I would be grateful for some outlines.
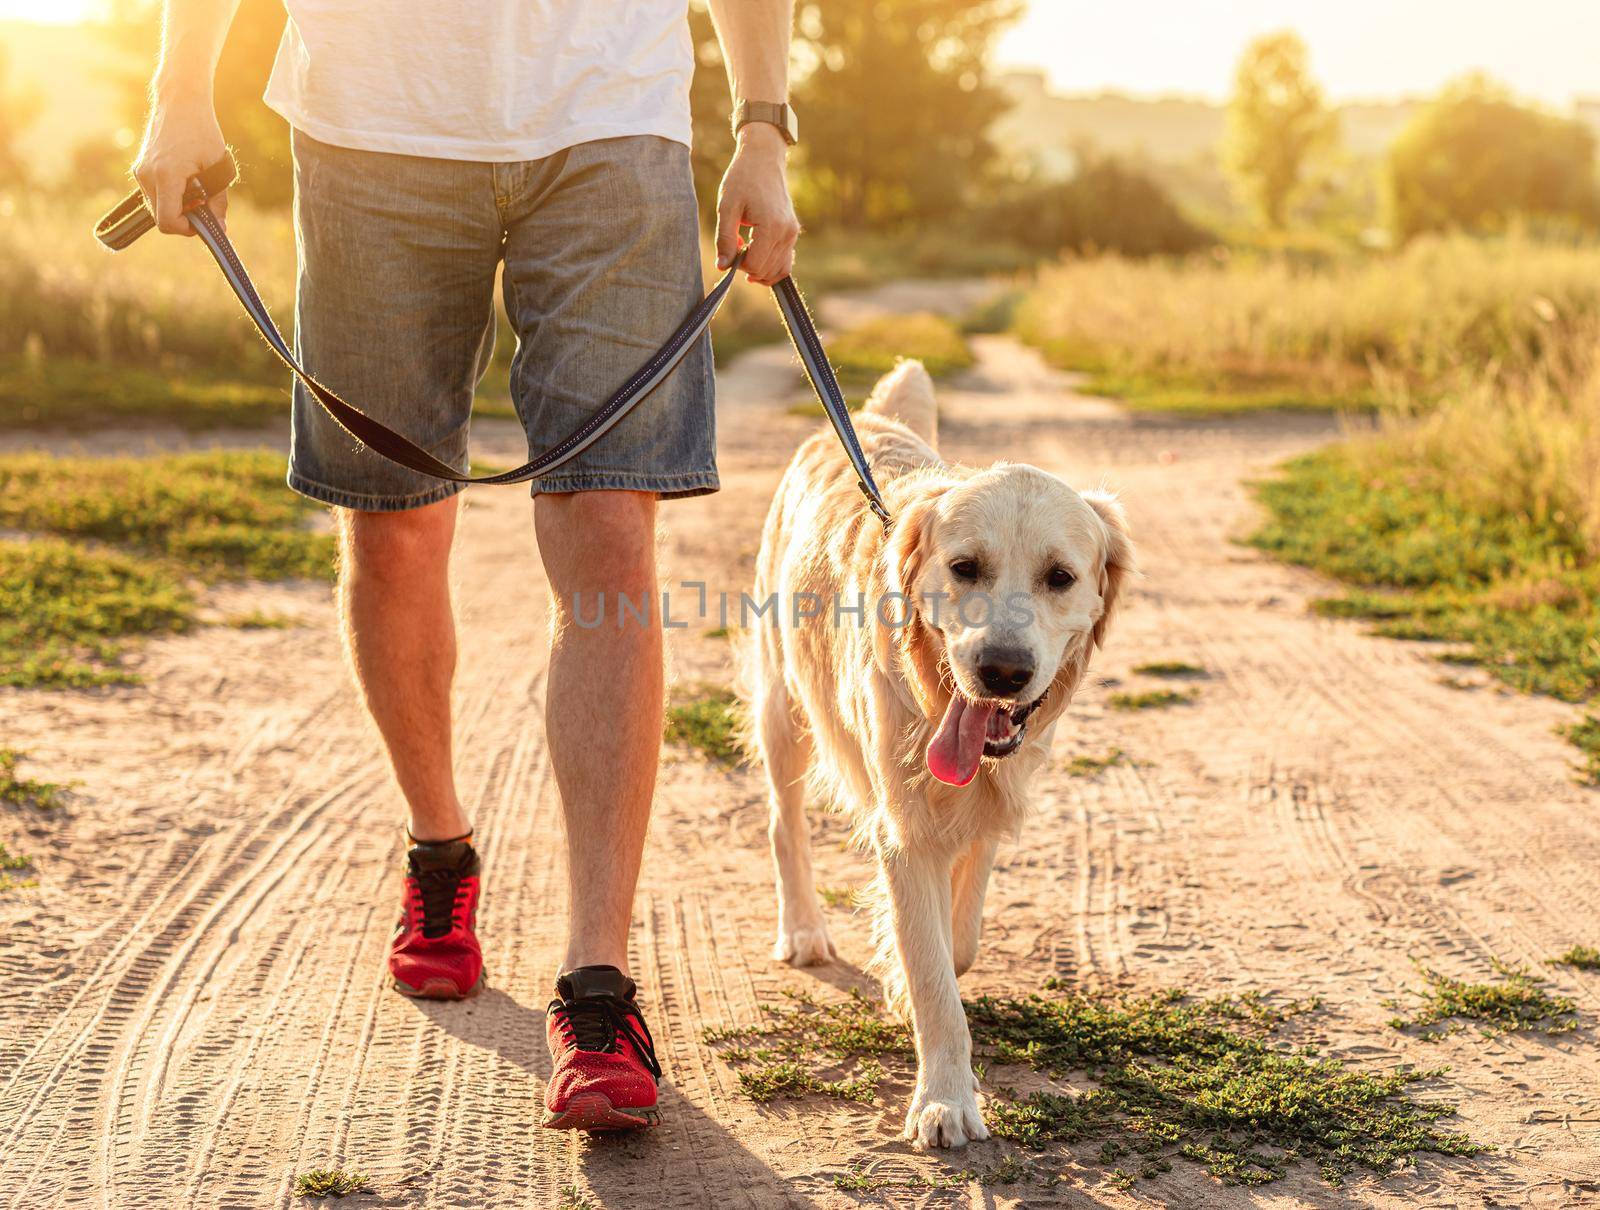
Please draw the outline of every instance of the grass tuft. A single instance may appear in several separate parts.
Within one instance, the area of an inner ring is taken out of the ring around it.
[[[370,1178],[359,1172],[346,1172],[336,1169],[319,1168],[295,1175],[293,1190],[296,1197],[328,1198],[336,1198],[372,1192]]]
[[[1569,997],[1552,995],[1544,990],[1539,979],[1523,969],[1495,963],[1500,979],[1494,982],[1469,982],[1451,978],[1425,967],[1420,969],[1428,985],[1424,991],[1411,993],[1422,1001],[1411,1016],[1391,1019],[1391,1026],[1404,1030],[1419,1029],[1421,1037],[1433,1041],[1465,1028],[1468,1023],[1475,1024],[1486,1037],[1513,1032],[1569,1033],[1576,1025],[1576,1005]]]
[[[692,747],[717,763],[731,766],[740,762],[744,755],[740,741],[739,708],[736,697],[730,692],[722,689],[703,689],[697,696],[671,704],[667,710],[664,736],[667,741]]]
[[[974,356],[958,326],[947,318],[927,312],[879,316],[830,339],[828,353],[843,388],[855,397],[852,408],[864,403],[864,393],[903,359],[918,359],[935,379],[973,366]],[[812,400],[791,406],[791,415],[824,415],[820,404]]]
[[[1073,757],[1064,768],[1068,776],[1079,777],[1092,777],[1109,768],[1125,763],[1127,757],[1121,748],[1111,748],[1101,755],[1081,754]]]
[[[1578,768],[1578,778],[1581,784],[1600,787],[1600,715],[1587,714],[1582,721],[1563,728],[1559,732],[1580,749],[1582,760]]]
[[[1600,947],[1581,945],[1573,945],[1565,953],[1550,961],[1554,964],[1565,965],[1582,970],[1600,970]]]
[[[1195,690],[1180,691],[1164,689],[1138,692],[1119,692],[1110,696],[1109,703],[1114,710],[1134,711],[1167,708],[1175,705],[1191,703],[1197,699],[1199,693]]]
[[[848,887],[818,887],[817,892],[820,898],[830,907],[838,909],[854,907],[855,903],[855,891]]]
[[[47,811],[59,808],[63,803],[65,787],[57,783],[52,783],[19,777],[16,770],[24,754],[12,749],[0,749],[0,804]]]
[[[1032,1167],[1011,1157],[987,1173],[961,1172],[956,1178],[991,1183],[1060,1179],[1070,1158],[1085,1160],[1084,1143],[1095,1143],[1108,1180],[1124,1187],[1188,1159],[1226,1183],[1260,1184],[1279,1179],[1297,1158],[1315,1162],[1327,1182],[1337,1185],[1357,1167],[1387,1174],[1426,1152],[1468,1157],[1484,1150],[1461,1134],[1436,1129],[1453,1107],[1414,1095],[1413,1087],[1434,1075],[1415,1071],[1365,1072],[1281,1040],[1288,1022],[1315,1009],[1313,1003],[1271,1004],[1257,996],[1193,999],[1176,992],[1139,997],[1096,997],[1068,992],[1050,997],[981,998],[966,1005],[976,1053],[983,1061],[991,1133],[1041,1154]],[[907,1029],[880,1017],[875,1006],[859,994],[829,1005],[801,993],[767,1012],[763,1024],[704,1033],[740,1071],[741,1087],[757,1098],[874,1091],[886,1068],[907,1076],[914,1061]],[[1023,1095],[990,1080],[992,1070],[1020,1067],[1048,1076],[1053,1086]],[[839,1187],[864,1191],[903,1186],[903,1181],[854,1168],[836,1179]]]
[[[1158,661],[1135,666],[1132,671],[1137,674],[1161,678],[1202,678],[1208,675],[1205,669],[1198,665],[1181,661]]]

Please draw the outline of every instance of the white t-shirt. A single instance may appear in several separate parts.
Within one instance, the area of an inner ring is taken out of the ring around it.
[[[686,144],[690,141],[689,89],[695,59],[683,0],[285,0],[289,16],[266,92],[266,103],[311,138],[342,147],[460,160],[502,162],[540,158],[582,142],[628,135],[655,135]]]

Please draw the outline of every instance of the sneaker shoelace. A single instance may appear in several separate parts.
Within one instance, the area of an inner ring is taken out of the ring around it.
[[[594,996],[553,1002],[549,1011],[558,1016],[579,1050],[617,1054],[619,1035],[630,1043],[654,1078],[659,1080],[663,1074],[654,1050],[653,1039],[638,1009],[633,1003],[608,996]]]
[[[448,868],[415,872],[412,876],[417,886],[417,897],[420,901],[423,936],[431,939],[445,935],[457,925],[459,912],[465,892],[460,871]]]

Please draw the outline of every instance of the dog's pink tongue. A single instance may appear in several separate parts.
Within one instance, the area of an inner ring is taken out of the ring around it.
[[[939,780],[951,785],[964,786],[975,777],[983,751],[988,724],[997,707],[992,703],[973,703],[954,693],[950,703],[926,752],[926,763],[931,773]]]

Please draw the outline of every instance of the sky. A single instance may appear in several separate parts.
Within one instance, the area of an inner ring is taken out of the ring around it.
[[[1107,89],[1142,95],[1174,93],[1220,100],[1228,94],[1232,69],[1242,46],[1255,35],[1288,27],[1298,31],[1310,47],[1314,72],[1333,100],[1374,99],[1433,93],[1448,80],[1474,68],[1486,70],[1521,95],[1565,108],[1577,96],[1600,97],[1600,0],[1272,0],[1031,0],[1027,14],[999,43],[997,58],[1002,65],[1043,68],[1058,92],[1093,92]],[[70,21],[84,17],[97,0],[0,0],[0,18]]]
[[[1287,28],[1297,30],[1309,47],[1313,71],[1332,100],[1373,99],[1432,93],[1449,80],[1475,68],[1485,70],[1522,96],[1564,107],[1579,95],[1600,99],[1600,0],[1270,0],[1033,0],[1026,15],[999,43],[997,59],[1007,66],[1042,66],[1058,92],[1122,91],[1136,94],[1173,93],[1219,100],[1228,95],[1233,67],[1244,44],[1257,35]]]

